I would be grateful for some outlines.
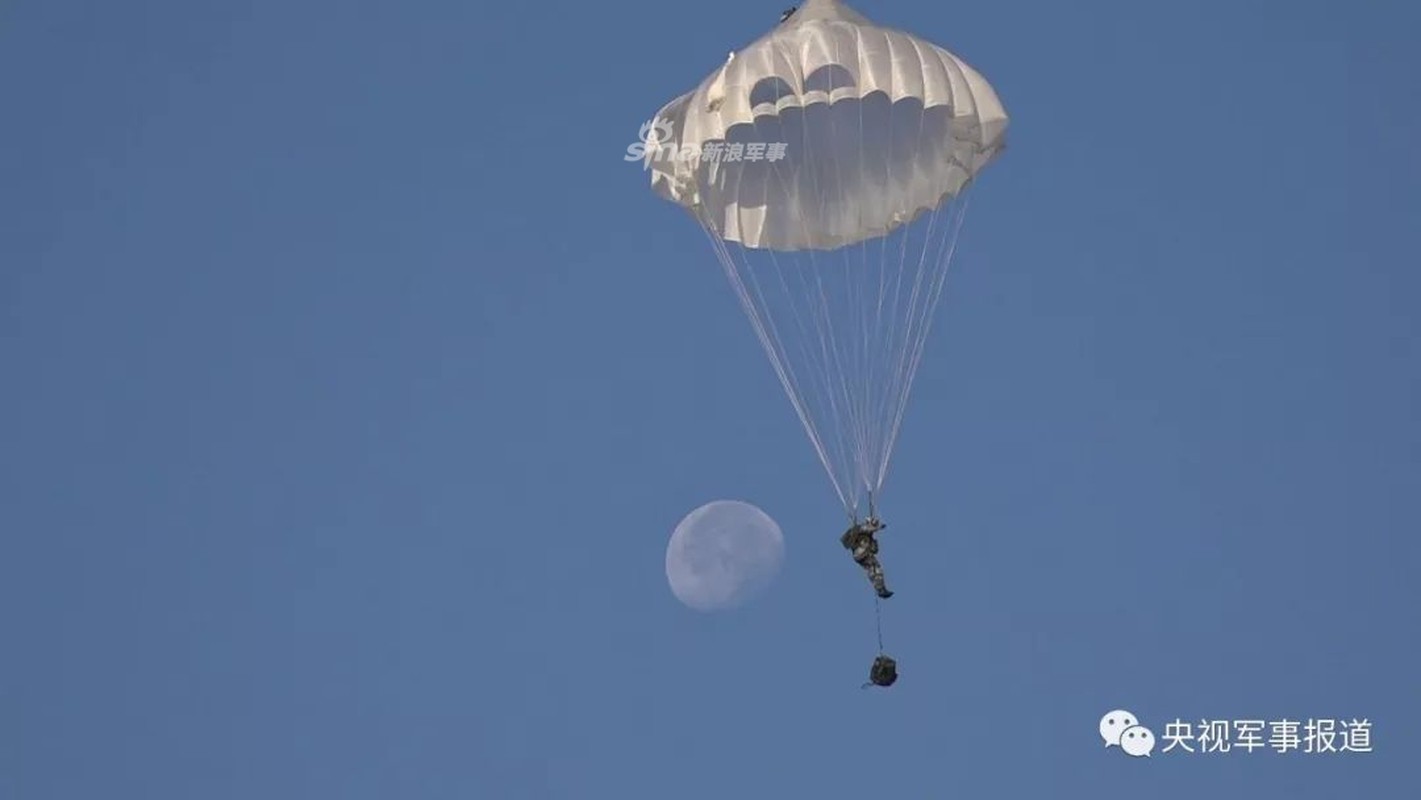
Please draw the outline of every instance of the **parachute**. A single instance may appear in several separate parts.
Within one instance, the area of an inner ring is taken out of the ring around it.
[[[980,171],[1004,150],[1007,116],[995,92],[980,74],[948,51],[910,34],[876,25],[838,0],[807,0],[799,10],[742,50],[691,90],[662,107],[647,128],[645,160],[654,193],[686,209],[700,224],[849,517],[874,514],[962,223],[968,189]]]

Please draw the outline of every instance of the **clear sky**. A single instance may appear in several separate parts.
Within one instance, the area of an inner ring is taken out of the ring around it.
[[[1012,116],[1010,150],[979,182],[884,496],[887,639],[903,677],[889,692],[859,691],[874,649],[869,587],[836,542],[843,515],[700,230],[620,158],[645,119],[775,22],[784,3],[520,2],[76,2],[11,0],[0,11],[0,797],[6,800],[368,798],[999,798],[1400,797],[1415,789],[1421,722],[1421,386],[1417,6],[1407,2],[1106,2],[862,0],[861,13],[949,47],[990,78]],[[750,500],[778,519],[788,542],[784,573],[760,600],[734,613],[698,614],[676,603],[661,571],[667,537],[686,511],[718,497]],[[1373,754],[1164,754],[1133,760],[1101,745],[1096,721],[1114,707],[1131,709],[1162,738],[1167,720],[1368,718]]]

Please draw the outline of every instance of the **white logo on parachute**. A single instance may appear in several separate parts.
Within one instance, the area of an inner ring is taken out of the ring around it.
[[[651,170],[653,162],[688,164],[696,162],[710,163],[752,161],[774,162],[784,159],[789,148],[786,142],[704,142],[676,143],[670,120],[658,117],[641,124],[638,134],[639,141],[628,146],[624,158],[627,162],[642,161],[644,170]]]

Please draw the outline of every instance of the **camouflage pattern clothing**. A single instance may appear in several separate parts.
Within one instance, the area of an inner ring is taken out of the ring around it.
[[[879,547],[874,535],[885,526],[877,520],[871,518],[865,522],[856,524],[848,529],[841,537],[841,542],[845,548],[850,550],[854,561],[864,569],[878,596],[887,600],[894,593],[886,588],[884,574],[877,557]]]

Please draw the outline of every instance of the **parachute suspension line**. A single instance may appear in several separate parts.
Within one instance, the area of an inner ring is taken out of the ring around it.
[[[750,322],[846,511],[855,518],[862,492],[874,501],[880,493],[930,329],[929,323],[939,303],[963,218],[957,211],[966,206],[950,200],[927,215],[928,230],[907,289],[909,265],[907,249],[912,230],[901,232],[899,268],[894,273],[887,335],[882,332],[881,311],[889,293],[886,236],[880,246],[875,326],[869,327],[866,310],[868,286],[859,287],[850,265],[845,267],[848,307],[835,314],[814,250],[805,251],[813,276],[806,275],[803,261],[786,267],[771,249],[755,253],[768,256],[772,270],[759,270],[750,263],[745,246],[735,243],[736,254],[702,214],[699,219]],[[790,329],[778,323],[760,273],[774,273],[770,281],[789,303]],[[868,244],[859,247],[864,267],[858,275],[873,275],[867,267]],[[845,336],[843,315],[851,315],[855,328]],[[845,342],[854,345],[851,362],[844,359]],[[876,360],[863,351],[876,344],[880,351]],[[947,225],[937,218],[949,206]],[[818,415],[811,401],[816,397],[822,406]],[[796,350],[803,374],[794,367]],[[774,178],[785,181],[777,164]],[[827,202],[827,193],[820,192],[817,201]],[[787,339],[798,339],[796,349]]]
[[[829,473],[836,493],[843,504],[848,505],[849,501],[839,484],[824,448],[822,439],[810,414],[805,407],[797,378],[787,360],[781,356],[783,347],[772,317],[760,313],[725,242],[717,233],[703,214],[696,214],[721,263],[782,386],[813,445],[821,462]],[[754,276],[748,265],[744,272],[750,274],[753,283]]]
[[[743,256],[745,248],[737,247],[742,254],[743,269],[738,265],[725,241],[704,224],[729,279],[760,338],[763,346],[813,445],[833,484],[842,504],[847,508],[853,505],[839,477],[840,471],[834,467],[844,456],[833,446],[841,443],[832,439],[826,442],[808,405],[801,381],[792,366],[783,337],[769,309],[769,305],[754,269]],[[794,321],[800,333],[799,341],[801,354],[811,361],[806,345],[810,337],[800,316],[795,315]],[[783,272],[776,261],[776,272],[786,296],[794,295],[785,282]],[[827,370],[811,370],[810,377],[822,379]],[[832,408],[832,422],[838,423],[837,408]],[[837,452],[829,453],[831,447]]]
[[[737,245],[743,267],[739,266],[723,239],[703,220],[702,225],[710,236],[726,272],[757,332],[761,332],[761,342],[781,378],[782,386],[788,394],[846,512],[852,510],[854,503],[848,487],[841,478],[844,471],[837,466],[846,460],[842,441],[831,437],[827,442],[821,432],[800,381],[790,364],[790,354],[776,325],[756,270],[750,263],[743,245]],[[827,299],[819,304],[826,310],[824,315],[810,313],[815,335],[810,334],[798,304],[790,303],[794,325],[799,334],[799,355],[812,367],[808,371],[819,396],[827,398],[830,424],[836,429],[842,425],[841,413],[834,388],[829,383],[830,378],[828,342],[833,341],[828,326]],[[804,268],[787,270],[798,278],[799,290],[791,289],[786,279],[785,270],[773,251],[767,251],[784,299],[809,295]],[[777,165],[773,165],[776,177],[783,184],[784,178]],[[808,238],[807,224],[800,218],[801,232]],[[818,359],[811,345],[811,339],[818,339]],[[826,293],[820,283],[817,293],[822,299]]]
[[[937,272],[923,305],[917,333],[912,342],[910,362],[902,373],[904,385],[897,398],[897,407],[893,413],[891,427],[887,434],[885,448],[875,486],[880,488],[886,476],[889,463],[889,456],[897,439],[931,328],[931,324],[940,301],[952,261],[955,255],[960,231],[965,218],[969,198],[966,192],[970,187],[970,183],[960,190],[957,198],[943,205],[951,207],[944,230],[944,236],[935,259]]]
[[[808,291],[808,277],[803,264],[793,264],[786,270],[773,250],[767,250],[783,298],[787,299],[799,337],[799,353],[807,363],[812,385],[826,404],[832,430],[842,430],[845,420],[840,398],[847,400],[849,385],[842,369],[831,370],[832,357],[837,355],[828,298],[813,248],[806,251],[815,282],[815,292]],[[791,356],[773,323],[773,316],[756,272],[745,255],[747,248],[739,246],[743,270],[737,268],[721,240],[722,262],[752,319],[768,320],[773,336],[762,341],[773,362],[783,365],[791,380],[781,382],[793,403],[842,504],[851,517],[856,501],[845,470],[840,467],[851,459],[842,437],[829,437],[827,442],[818,426],[803,385],[788,366]],[[793,298],[817,296],[819,302],[807,308],[815,335],[810,335],[801,306]],[[782,190],[792,188],[778,162],[769,161],[773,175]],[[794,215],[806,242],[812,238],[808,224],[802,215]],[[808,131],[806,126],[800,142],[803,153],[810,153]],[[797,280],[798,289],[791,289],[786,278],[787,271]],[[765,139],[758,117],[753,125]],[[833,377],[839,377],[838,386],[833,385]],[[814,349],[812,339],[817,339],[818,347]],[[817,173],[811,172],[811,177],[817,179]]]
[[[745,254],[746,247],[736,244],[741,256],[738,264],[726,242],[702,213],[698,217],[771,363],[843,505],[850,514],[855,504],[837,466],[848,458],[842,451],[842,441],[831,438],[827,443],[819,428],[800,379],[793,368],[789,353],[756,273]],[[824,315],[810,313],[816,336],[811,337],[799,307],[791,302],[795,326],[798,330],[800,355],[809,363],[810,378],[828,401],[831,421],[836,428],[842,424],[836,389],[830,385],[829,352],[832,339],[828,327],[829,318],[827,297],[821,281],[817,289]],[[768,251],[784,298],[804,297],[807,279],[802,268],[789,270],[799,279],[800,291],[791,290],[774,251]],[[810,346],[812,337],[818,340],[818,360]],[[800,226],[807,239],[809,232],[807,225],[801,217]],[[775,175],[783,185],[784,177],[774,164]],[[821,369],[811,369],[821,360]],[[808,253],[812,262],[813,250]]]
[[[801,352],[810,363],[820,367],[814,371],[821,394],[826,400],[833,430],[843,429],[845,412],[840,405],[840,397],[847,389],[846,381],[841,379],[839,387],[831,385],[831,378],[834,372],[830,367],[833,340],[832,331],[832,316],[814,251],[810,250],[807,255],[810,262],[808,270],[791,265],[788,271],[799,279],[799,290],[791,289],[779,260],[771,250],[770,255],[780,287],[786,298],[809,296],[806,271],[814,274],[819,303],[810,305],[813,310],[823,309],[823,314],[811,313],[813,326],[818,345],[816,359],[805,322],[798,312],[798,305],[790,301],[796,324],[803,337],[800,343]],[[835,437],[828,442],[834,452],[831,480],[846,508],[852,508],[855,504],[851,489],[840,466],[848,461],[850,457],[841,438]]]
[[[853,270],[851,247],[841,248],[845,307],[840,311],[849,318],[842,321],[845,348],[834,342],[832,348],[849,419],[849,425],[846,435],[851,441],[852,471],[843,477],[854,485],[853,495],[857,498],[859,486],[868,470],[868,428],[867,389],[860,351],[853,346],[863,341],[858,331],[866,331],[859,292],[860,272]],[[857,169],[860,174],[849,176],[854,185],[860,184],[865,150],[863,144],[862,99],[856,102],[858,145],[847,149],[847,154],[858,159],[832,158],[835,173],[833,202],[841,209],[845,201],[845,168]],[[835,91],[853,84],[839,85],[840,72],[831,69],[828,73],[830,102],[825,107],[829,122],[829,137],[832,147],[838,149],[845,140],[839,131],[837,116],[833,111],[832,100]],[[835,53],[833,64],[844,64],[843,40],[835,36],[833,40]],[[863,210],[867,203],[861,200],[852,204],[860,229],[863,221]],[[826,207],[831,201],[826,194],[821,193],[820,202]]]
[[[924,276],[925,258],[942,204],[932,210],[927,223],[912,286],[902,318],[901,341],[898,314],[890,316],[890,339],[899,356],[896,365],[885,377],[885,388],[881,395],[882,402],[875,419],[880,423],[875,435],[882,446],[878,456],[878,467],[872,483],[874,490],[881,489],[895,441],[888,434],[892,427],[887,420],[906,394],[903,357],[908,350],[914,327],[915,312]],[[908,261],[908,245],[913,233],[912,226],[906,226],[901,232],[899,259],[894,291],[893,308],[895,312],[901,307],[899,302],[902,292],[905,267]],[[914,152],[923,152],[926,117],[926,110],[919,117],[915,140]],[[889,148],[894,143],[890,137]]]
[[[842,432],[835,442],[839,455],[838,466],[842,467],[833,478],[851,515],[856,519],[858,509],[857,492],[852,467],[856,448],[846,438],[853,436],[857,423],[849,377],[839,358],[839,350],[833,332],[836,323],[842,324],[832,309],[829,294],[824,285],[824,269],[819,265],[814,247],[807,250],[809,271],[813,273],[817,302],[811,306],[817,312],[814,316],[825,380],[825,398],[835,422],[835,430]],[[820,159],[811,143],[811,117],[815,112],[829,116],[830,128],[829,152],[824,160],[833,163],[838,178],[833,187],[841,194],[843,183],[840,159],[834,156],[834,117],[831,105],[800,107],[801,130],[800,143],[803,154],[799,169],[808,169],[814,200],[817,204],[816,219],[824,219],[829,209],[830,195],[821,184]],[[776,177],[783,181],[783,173],[776,169]],[[845,291],[853,285],[846,280]],[[783,182],[781,188],[791,188]],[[842,434],[847,429],[848,437]]]
[[[890,190],[915,180],[922,170],[963,163],[962,158],[927,139],[928,110],[877,92],[870,97],[818,102],[753,116],[753,124],[725,134],[724,141],[786,142],[799,151],[754,165],[707,163],[698,168],[699,201],[690,208],[706,235],[849,520],[859,520],[866,499],[870,516],[875,515],[891,459],[961,225],[957,198],[948,197],[912,217],[876,217]],[[833,94],[847,85],[833,69],[818,89]],[[837,53],[836,63],[855,63],[852,53]],[[799,53],[780,52],[787,64],[797,62]],[[744,138],[749,129],[757,132],[754,141]],[[775,232],[772,245],[761,234]]]
[[[880,452],[876,454],[879,462],[886,460],[891,449],[883,439],[883,419],[890,404],[893,381],[886,364],[880,364],[872,379],[870,420],[873,428],[871,439],[880,444]],[[896,341],[896,313],[889,313],[887,332],[883,331],[882,310],[887,287],[887,253],[889,236],[881,237],[879,267],[879,290],[874,331],[876,335],[882,333],[890,348]],[[888,154],[884,161],[884,183],[891,182],[894,162],[893,105],[890,97],[886,138]],[[895,271],[894,292],[891,310],[896,312],[902,280],[902,266],[906,261],[908,232],[904,230],[900,236],[898,267]],[[881,476],[876,480],[870,480],[867,468],[864,473],[865,485],[869,492],[871,510],[874,505],[874,495],[881,486]],[[925,116],[920,116],[917,140],[921,145]]]
[[[814,262],[814,250],[808,250],[818,302],[815,320],[820,336],[820,351],[826,374],[826,398],[840,434],[836,442],[843,471],[834,479],[848,499],[850,516],[857,519],[860,492],[869,486],[873,421],[870,411],[871,371],[868,367],[868,326],[856,275],[851,254],[852,246],[842,248],[844,278],[838,313],[830,309],[829,293],[824,286],[825,271]],[[834,157],[834,151],[844,150],[832,102],[801,109],[803,160],[802,168],[808,168],[817,219],[841,219],[849,200],[845,190],[845,162],[859,174],[851,176],[857,185],[863,179],[865,156],[862,101],[856,102],[858,147],[848,151],[853,158]],[[810,117],[816,112],[828,117],[830,155],[825,160],[833,165],[832,193],[819,183],[831,179],[815,167],[823,163],[810,145]],[[859,197],[851,204],[860,230],[867,199]],[[830,71],[829,96],[838,88],[838,72]],[[859,249],[866,267],[867,242],[861,240]],[[843,63],[842,53],[836,53],[835,63]],[[828,387],[830,371],[836,385]],[[776,169],[776,177],[783,180],[782,174]],[[836,50],[841,43],[835,39]]]
[[[839,367],[851,411],[852,423],[846,434],[853,442],[853,470],[844,478],[854,484],[855,509],[857,513],[859,493],[866,488],[875,442],[872,435],[873,423],[871,398],[874,381],[874,366],[879,360],[872,357],[874,350],[868,323],[866,278],[872,274],[867,269],[868,239],[859,239],[857,248],[850,246],[842,249],[844,280],[844,336],[846,343]],[[848,157],[833,159],[835,170],[835,197],[841,213],[844,205],[851,205],[856,230],[863,230],[865,210],[871,207],[870,197],[858,196],[851,203],[845,192],[846,185],[862,186],[866,173],[867,149],[863,115],[864,102],[861,98],[853,102],[856,113],[851,123],[857,144],[838,129],[840,115],[833,113],[832,105],[826,107],[830,122],[830,141]],[[830,97],[839,89],[853,87],[855,78],[846,72],[830,71]],[[845,41],[835,38],[835,63],[857,60],[837,50]],[[837,83],[841,75],[849,80],[842,86]],[[854,249],[859,252],[858,265],[854,263]],[[850,172],[848,184],[844,181],[846,167]],[[861,44],[856,33],[855,44]]]
[[[868,311],[864,299],[852,303],[858,321],[856,342],[858,346],[855,359],[857,363],[856,374],[871,376],[868,385],[864,387],[860,398],[862,419],[860,436],[862,443],[859,454],[858,477],[861,481],[867,476],[869,468],[869,451],[872,441],[873,416],[871,412],[873,391],[872,387],[873,361],[869,355],[872,350]],[[858,159],[856,180],[862,181],[868,170],[868,151],[865,133],[862,100],[857,104]],[[859,264],[858,273],[866,279],[871,276],[868,266],[868,241],[864,240],[859,243]],[[858,229],[863,229],[866,205],[861,203],[856,205]],[[855,43],[861,46],[861,38],[856,32]],[[870,495],[870,516],[872,516],[872,499]]]

